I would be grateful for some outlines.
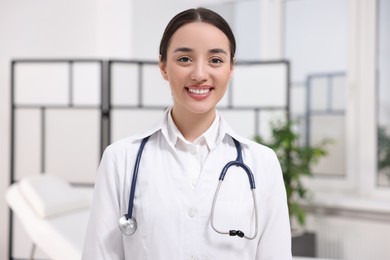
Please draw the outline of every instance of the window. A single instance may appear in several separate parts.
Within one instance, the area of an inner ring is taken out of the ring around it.
[[[284,49],[286,59],[291,60],[291,110],[293,119],[299,122],[300,135],[304,144],[318,143],[320,140],[329,139],[333,141],[327,148],[329,153],[327,157],[322,159],[312,172],[319,177],[345,177],[345,167],[346,155],[345,148],[345,119],[347,50],[347,0],[306,0],[292,1],[286,0],[284,4],[285,22],[285,42]]]
[[[390,187],[390,25],[390,1],[384,0],[378,0],[378,50],[377,54],[378,68],[378,75],[377,82],[378,86],[377,90],[378,114],[378,166],[377,185],[383,187]]]

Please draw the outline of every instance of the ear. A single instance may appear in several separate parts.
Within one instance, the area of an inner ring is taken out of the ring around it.
[[[235,57],[231,63],[230,70],[229,80],[230,79],[231,79],[233,75],[236,61]]]
[[[161,56],[160,55],[159,64],[160,72],[164,80],[168,80],[168,78],[166,70],[166,62],[164,62],[161,60]]]

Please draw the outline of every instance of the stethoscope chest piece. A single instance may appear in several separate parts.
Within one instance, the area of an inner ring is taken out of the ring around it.
[[[133,218],[129,218],[128,219],[127,214],[124,214],[119,220],[119,228],[122,233],[123,234],[129,236],[135,233],[135,232],[137,228],[137,223],[135,219]]]

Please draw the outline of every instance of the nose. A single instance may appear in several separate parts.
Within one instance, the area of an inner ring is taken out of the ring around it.
[[[199,82],[206,81],[207,79],[208,72],[207,71],[207,65],[203,63],[195,63],[193,69],[192,73],[191,74],[191,79]]]

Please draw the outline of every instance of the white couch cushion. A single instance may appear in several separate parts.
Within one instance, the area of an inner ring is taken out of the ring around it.
[[[88,197],[82,192],[74,188],[65,180],[57,176],[49,174],[42,174],[26,177],[20,181],[20,188],[22,193],[26,200],[37,214],[40,217],[46,218],[63,214],[72,211],[87,208],[90,202]]]

